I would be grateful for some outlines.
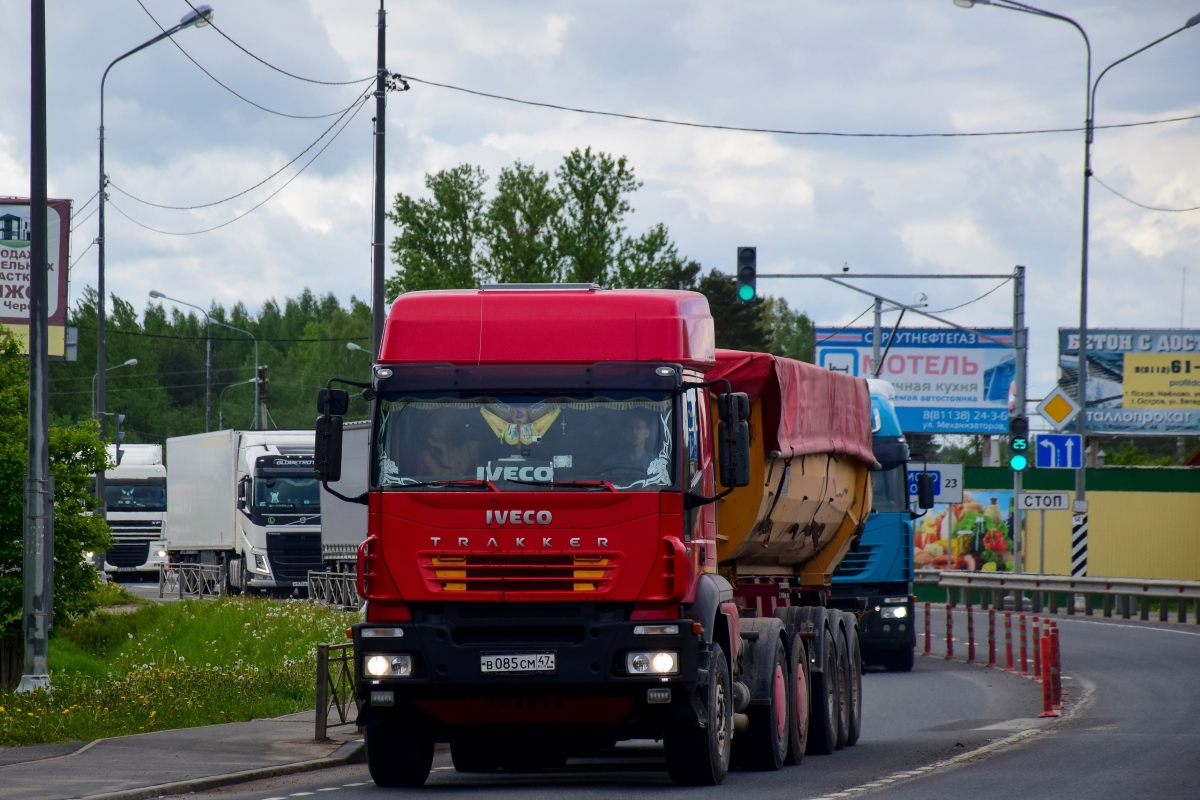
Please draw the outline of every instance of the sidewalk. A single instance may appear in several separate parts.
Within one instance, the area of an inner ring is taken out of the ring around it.
[[[180,794],[240,781],[223,776],[258,770],[263,777],[339,765],[357,759],[362,748],[361,736],[353,725],[330,729],[330,742],[314,743],[314,712],[310,711],[278,718],[148,733],[80,743],[0,748],[0,797],[9,800],[70,800],[74,798],[103,797],[113,800],[134,800],[168,794]]]

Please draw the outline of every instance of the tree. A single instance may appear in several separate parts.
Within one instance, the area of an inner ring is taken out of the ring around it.
[[[556,173],[558,180],[557,192],[563,208],[557,219],[557,234],[560,253],[565,260],[566,281],[607,285],[624,239],[624,217],[633,209],[627,197],[641,186],[625,156],[617,158],[588,148],[582,151],[576,149],[567,155]]]
[[[54,614],[57,622],[95,610],[98,575],[92,566],[83,562],[83,552],[106,550],[111,544],[108,528],[101,517],[88,513],[97,505],[89,491],[93,475],[106,467],[106,451],[91,420],[72,425],[51,427],[49,441],[50,471],[55,480],[54,509]],[[15,340],[0,337],[0,429],[8,434],[0,439],[0,649],[3,663],[11,664],[21,642],[21,619],[23,604],[23,556],[24,488],[27,465],[28,391],[28,365]]]
[[[496,282],[509,283],[549,283],[562,281],[562,257],[559,252],[555,224],[562,207],[562,200],[550,185],[550,174],[536,170],[533,166],[517,161],[512,167],[501,169],[497,180],[496,195],[487,208],[488,277]]]
[[[386,284],[387,296],[394,297],[404,292],[428,289],[460,288],[478,286],[485,258],[483,247],[487,224],[483,190],[488,178],[482,169],[465,164],[426,176],[425,183],[433,198],[417,200],[403,194],[397,194],[389,219],[401,228],[401,233],[393,242],[391,248],[400,269]]]
[[[766,296],[763,305],[763,323],[768,333],[767,350],[773,354],[811,363],[814,359],[815,339],[815,327],[805,312],[793,310],[782,297]]]
[[[765,301],[760,297],[748,303],[742,301],[737,298],[735,277],[718,272],[715,268],[699,281],[697,289],[707,297],[714,321],[717,348],[764,352],[768,351],[771,339],[764,321]]]

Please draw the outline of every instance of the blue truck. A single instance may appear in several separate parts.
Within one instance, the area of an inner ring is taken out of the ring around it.
[[[873,506],[860,538],[833,575],[829,606],[858,614],[862,656],[865,664],[881,666],[890,671],[910,671],[913,666],[916,641],[913,594],[913,516],[909,501],[907,473],[909,450],[892,401],[895,392],[889,382],[873,379],[868,381],[871,393],[872,441],[875,458],[882,465],[873,474]]]

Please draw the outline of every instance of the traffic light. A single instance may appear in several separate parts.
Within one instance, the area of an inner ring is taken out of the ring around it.
[[[747,303],[753,301],[756,296],[756,247],[739,247],[737,254],[737,295],[739,300]]]
[[[268,381],[267,374],[268,366],[262,365],[257,368],[257,378],[259,393],[259,401],[264,407],[267,403],[267,387]],[[264,430],[266,427],[264,420]]]
[[[1010,417],[1009,428],[1009,467],[1016,472],[1020,472],[1028,468],[1028,421],[1026,417],[1020,416]]]
[[[121,428],[123,423],[126,418],[125,414],[114,414],[115,426],[115,433],[114,437],[115,447],[115,466],[120,466],[123,455],[122,444],[125,434]]]

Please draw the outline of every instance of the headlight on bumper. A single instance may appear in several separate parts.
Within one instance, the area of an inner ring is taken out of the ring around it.
[[[364,674],[373,677],[411,677],[413,673],[413,657],[409,654],[369,654],[364,656]]]
[[[669,651],[652,651],[650,652],[629,652],[626,657],[626,670],[629,675],[668,675],[679,674],[679,658],[677,652]]]
[[[906,606],[884,606],[880,612],[880,616],[885,619],[902,619],[906,618],[908,614]]]

